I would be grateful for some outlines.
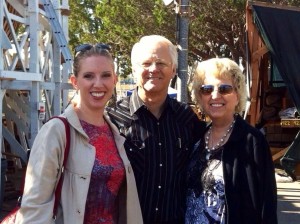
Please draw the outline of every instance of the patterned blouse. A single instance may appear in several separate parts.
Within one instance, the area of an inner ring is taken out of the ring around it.
[[[225,224],[225,217],[226,209],[225,194],[222,163],[221,159],[223,146],[215,150],[215,153],[207,161],[206,154],[204,150],[200,155],[200,159],[197,157],[192,165],[189,170],[188,177],[189,187],[187,195],[187,207],[185,219],[185,224]],[[204,146],[200,144],[200,149]]]
[[[96,156],[91,176],[91,179],[89,187],[89,191],[87,197],[85,213],[84,224],[110,224],[117,223],[118,217],[118,202],[117,198],[118,192],[125,178],[125,172],[123,163],[118,153],[115,143],[114,138],[109,126],[106,124],[99,127],[88,123],[84,121],[80,121],[84,130],[90,138],[90,143],[96,148]]]

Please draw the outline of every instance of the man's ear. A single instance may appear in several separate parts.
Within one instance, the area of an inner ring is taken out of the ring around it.
[[[173,74],[172,78],[174,78],[176,74],[176,66],[173,66]]]
[[[135,74],[136,70],[133,65],[131,69],[133,76]]]
[[[77,77],[76,79],[75,75],[71,75],[70,80],[72,84],[74,89],[78,90],[77,81]]]
[[[136,74],[136,69],[132,67],[131,74],[133,78],[133,79],[137,79]]]

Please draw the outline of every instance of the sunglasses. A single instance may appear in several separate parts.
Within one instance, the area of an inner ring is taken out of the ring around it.
[[[94,47],[100,49],[106,50],[110,52],[111,50],[111,46],[107,44],[103,43],[98,43],[94,45],[88,44],[82,44],[75,47],[75,51],[74,55],[76,56],[78,53],[82,53],[91,49]]]
[[[219,94],[224,95],[229,94],[233,92],[233,86],[225,84],[220,84],[222,85],[219,85],[217,90]],[[215,86],[211,85],[202,85],[200,88],[200,93],[203,95],[210,95],[214,90]]]

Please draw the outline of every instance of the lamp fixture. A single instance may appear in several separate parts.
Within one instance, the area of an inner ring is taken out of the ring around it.
[[[166,6],[170,5],[173,1],[174,0],[163,0],[163,1]]]

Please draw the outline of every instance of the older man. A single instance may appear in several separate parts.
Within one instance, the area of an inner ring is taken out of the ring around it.
[[[137,185],[144,221],[146,224],[161,223],[170,223],[175,224],[184,223],[185,200],[186,182],[185,183],[186,167],[190,158],[194,143],[204,133],[205,123],[198,120],[197,116],[189,106],[172,99],[168,95],[168,89],[171,79],[175,76],[177,64],[177,49],[169,40],[164,37],[157,35],[143,36],[133,47],[131,55],[132,69],[133,74],[137,81],[137,86],[132,95],[119,101],[115,108],[108,108],[109,114],[113,122],[117,124],[121,132],[126,138],[125,146],[128,157],[132,165],[135,174]]]

